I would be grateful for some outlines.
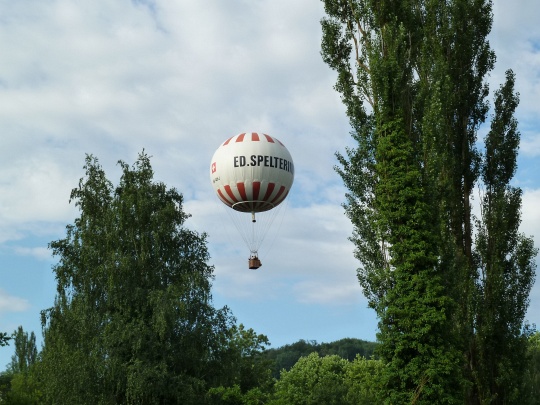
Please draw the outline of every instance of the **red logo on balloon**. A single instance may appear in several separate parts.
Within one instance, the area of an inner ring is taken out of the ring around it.
[[[211,166],[211,172],[212,174],[216,172],[216,164],[214,161]]]

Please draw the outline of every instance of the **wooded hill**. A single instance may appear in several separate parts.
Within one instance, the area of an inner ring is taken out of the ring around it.
[[[264,358],[272,362],[272,374],[274,378],[279,378],[281,370],[290,370],[298,361],[301,357],[305,357],[314,352],[318,353],[320,357],[331,355],[337,355],[346,360],[351,361],[359,355],[366,358],[371,358],[374,354],[376,343],[354,338],[344,338],[342,339],[328,343],[318,343],[314,340],[300,340],[294,343],[285,345],[280,347],[266,350],[260,355]]]

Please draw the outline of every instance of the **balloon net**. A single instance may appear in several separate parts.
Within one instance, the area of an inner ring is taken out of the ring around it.
[[[264,212],[250,213],[242,212],[231,209],[226,210],[231,219],[248,248],[252,256],[257,256],[260,248],[263,242],[268,235],[272,224],[279,215],[285,203],[280,205]]]

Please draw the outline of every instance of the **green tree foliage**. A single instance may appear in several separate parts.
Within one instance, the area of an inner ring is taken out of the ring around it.
[[[13,374],[7,374],[9,377],[9,389],[7,389],[4,396],[4,400],[0,400],[0,403],[8,405],[39,405],[43,403],[43,396],[40,387],[40,383],[38,379],[38,375],[33,369],[27,370],[29,371]]]
[[[10,387],[11,381],[13,377],[12,373],[6,372],[1,372],[0,375],[0,403],[6,402],[6,398],[10,390]]]
[[[529,293],[534,277],[536,251],[531,239],[519,234],[521,191],[509,185],[514,173],[519,136],[513,116],[518,100],[513,88],[513,74],[508,71],[506,82],[496,94],[491,129],[486,137],[484,154],[477,149],[477,131],[487,118],[489,89],[483,78],[494,66],[495,56],[486,39],[492,24],[491,2],[458,0],[441,1],[426,0],[373,2],[369,0],[323,0],[327,17],[323,21],[322,58],[338,74],[336,88],[345,104],[357,146],[346,150],[346,156],[338,154],[338,170],[348,189],[346,211],[354,226],[355,255],[362,264],[357,275],[371,306],[379,317],[379,352],[386,365],[382,376],[388,403],[462,403],[516,403],[523,369],[515,357],[523,356],[527,333],[523,328]],[[482,218],[475,222],[471,195],[478,185],[483,185]],[[477,238],[472,238],[475,223]]]
[[[153,180],[153,173],[148,156],[143,153],[132,167],[121,161],[122,176],[117,187],[113,187],[96,158],[87,155],[85,168],[87,174],[72,191],[71,199],[79,209],[80,215],[67,229],[66,237],[50,243],[50,247],[59,261],[54,270],[57,281],[57,294],[53,308],[43,311],[44,343],[41,368],[46,398],[51,403],[108,404],[116,403],[147,404],[167,403],[202,404],[209,384],[216,384],[226,372],[226,364],[222,359],[233,320],[227,309],[216,309],[212,306],[210,290],[213,268],[207,264],[206,236],[185,228],[184,223],[189,216],[182,210],[182,196],[175,190]]]
[[[36,337],[33,330],[30,335],[24,331],[22,326],[19,326],[16,332],[12,336],[14,342],[15,352],[12,358],[11,362],[8,366],[9,370],[14,373],[26,373],[32,365],[36,362],[38,354],[36,343]]]
[[[7,333],[4,332],[0,332],[0,347],[6,346],[9,345],[9,340],[12,338],[10,337],[9,337]]]
[[[354,338],[345,338],[333,342],[316,344],[316,352],[318,352],[320,356],[337,355],[344,359],[351,361],[355,359],[358,356],[369,358],[373,356],[376,348],[376,343]]]
[[[523,404],[532,405],[540,405],[540,332],[537,331],[530,336],[528,344],[527,363],[528,366],[525,375],[523,387],[526,400]]]
[[[274,378],[279,378],[281,370],[290,370],[301,357],[305,357],[314,352],[318,353],[320,356],[337,355],[344,359],[351,361],[355,359],[358,355],[368,358],[372,357],[375,351],[376,343],[353,338],[345,338],[333,342],[325,343],[318,343],[315,341],[300,340],[294,343],[273,349],[268,349],[262,355],[270,360],[274,363],[273,374]]]
[[[221,379],[221,385],[209,389],[207,399],[209,404],[258,404],[267,400],[273,389],[273,380],[271,374],[272,362],[264,356],[265,349],[270,343],[265,335],[258,334],[252,329],[247,329],[242,324],[232,327],[229,331],[230,335],[223,360],[227,365],[227,375]]]
[[[320,356],[315,352],[309,355],[301,358],[289,371],[282,370],[280,379],[276,382],[274,399],[268,403],[275,405],[309,405],[327,404],[376,405],[381,403],[381,386],[380,382],[383,364],[380,360],[367,359],[358,355],[354,360],[348,361],[336,355]]]
[[[240,386],[237,383],[232,386],[226,387],[222,386],[210,388],[207,395],[207,400],[209,404],[222,405],[244,405],[244,395],[241,390]]]
[[[0,402],[4,396],[5,397],[6,393],[9,389],[9,382],[11,379],[11,375],[6,373],[0,373]],[[0,332],[0,347],[8,346],[9,344],[9,340],[12,338],[5,332]]]
[[[243,392],[238,384],[227,387],[221,386],[212,388],[208,391],[207,398],[207,403],[210,405],[256,405],[269,403],[272,393],[266,389],[262,389],[257,387],[244,392]]]
[[[460,392],[459,381],[459,354],[450,338],[452,301],[444,287],[444,269],[439,266],[438,235],[433,230],[438,218],[433,203],[433,186],[423,158],[425,152],[417,118],[418,112],[415,97],[420,89],[416,84],[418,75],[417,42],[422,38],[420,10],[410,9],[409,2],[328,1],[324,5],[329,18],[322,20],[323,33],[322,54],[325,62],[338,71],[337,90],[341,92],[359,144],[358,149],[348,151],[348,159],[338,156],[343,168],[339,170],[349,190],[347,212],[355,227],[354,241],[357,245],[356,254],[364,266],[359,272],[360,282],[379,318],[379,353],[387,365],[383,377],[389,403],[457,403]],[[356,73],[350,65],[351,55],[355,60]]]
[[[357,356],[348,366],[345,380],[348,390],[346,397],[346,403],[353,405],[375,405],[383,403],[383,394],[381,382],[381,376],[385,365],[380,360],[370,359],[361,356]]]
[[[230,383],[238,385],[243,393],[258,387],[264,389],[271,385],[271,376],[270,372],[271,362],[264,357],[264,352],[270,343],[266,335],[258,334],[252,329],[246,329],[241,323],[238,327],[234,326],[230,329],[231,337],[227,346],[232,354],[227,375]]]
[[[273,349],[270,349],[265,352],[265,356],[271,360],[274,364],[273,373],[274,378],[278,379],[282,370],[289,370],[297,363],[300,358],[308,355],[314,352],[318,352],[319,346],[316,341],[307,341],[302,339],[294,343],[285,345],[281,347]]]
[[[522,402],[522,381],[526,367],[527,333],[523,328],[529,293],[533,283],[535,267],[532,261],[537,252],[531,239],[519,233],[521,199],[521,190],[509,184],[515,172],[519,135],[513,114],[519,100],[514,93],[514,75],[508,71],[506,83],[495,93],[494,114],[491,124],[491,130],[486,139],[485,159],[480,169],[485,191],[481,202],[482,218],[477,221],[476,253],[480,275],[475,296],[475,347],[472,358],[477,366],[475,376],[477,395],[483,402],[496,403],[502,398],[511,403]]]
[[[291,405],[312,404],[340,404],[344,403],[347,392],[347,388],[345,384],[345,378],[348,361],[343,359],[336,355],[332,356],[321,357],[316,353],[312,353],[306,357],[302,357],[289,371],[282,371],[280,380],[276,383],[275,404]]]
[[[42,395],[40,387],[37,369],[38,353],[36,345],[36,338],[33,331],[29,336],[20,325],[17,330],[13,333],[11,337],[14,343],[14,354],[11,362],[7,365],[7,370],[2,376],[3,383],[0,383],[3,387],[0,390],[3,391],[0,402],[13,405],[23,405],[40,404],[42,399]]]

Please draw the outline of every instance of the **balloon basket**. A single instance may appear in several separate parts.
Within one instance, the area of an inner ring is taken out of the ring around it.
[[[249,265],[249,269],[254,270],[255,270],[262,266],[262,264],[260,260],[256,257],[252,257],[251,259],[250,257],[248,261]]]

